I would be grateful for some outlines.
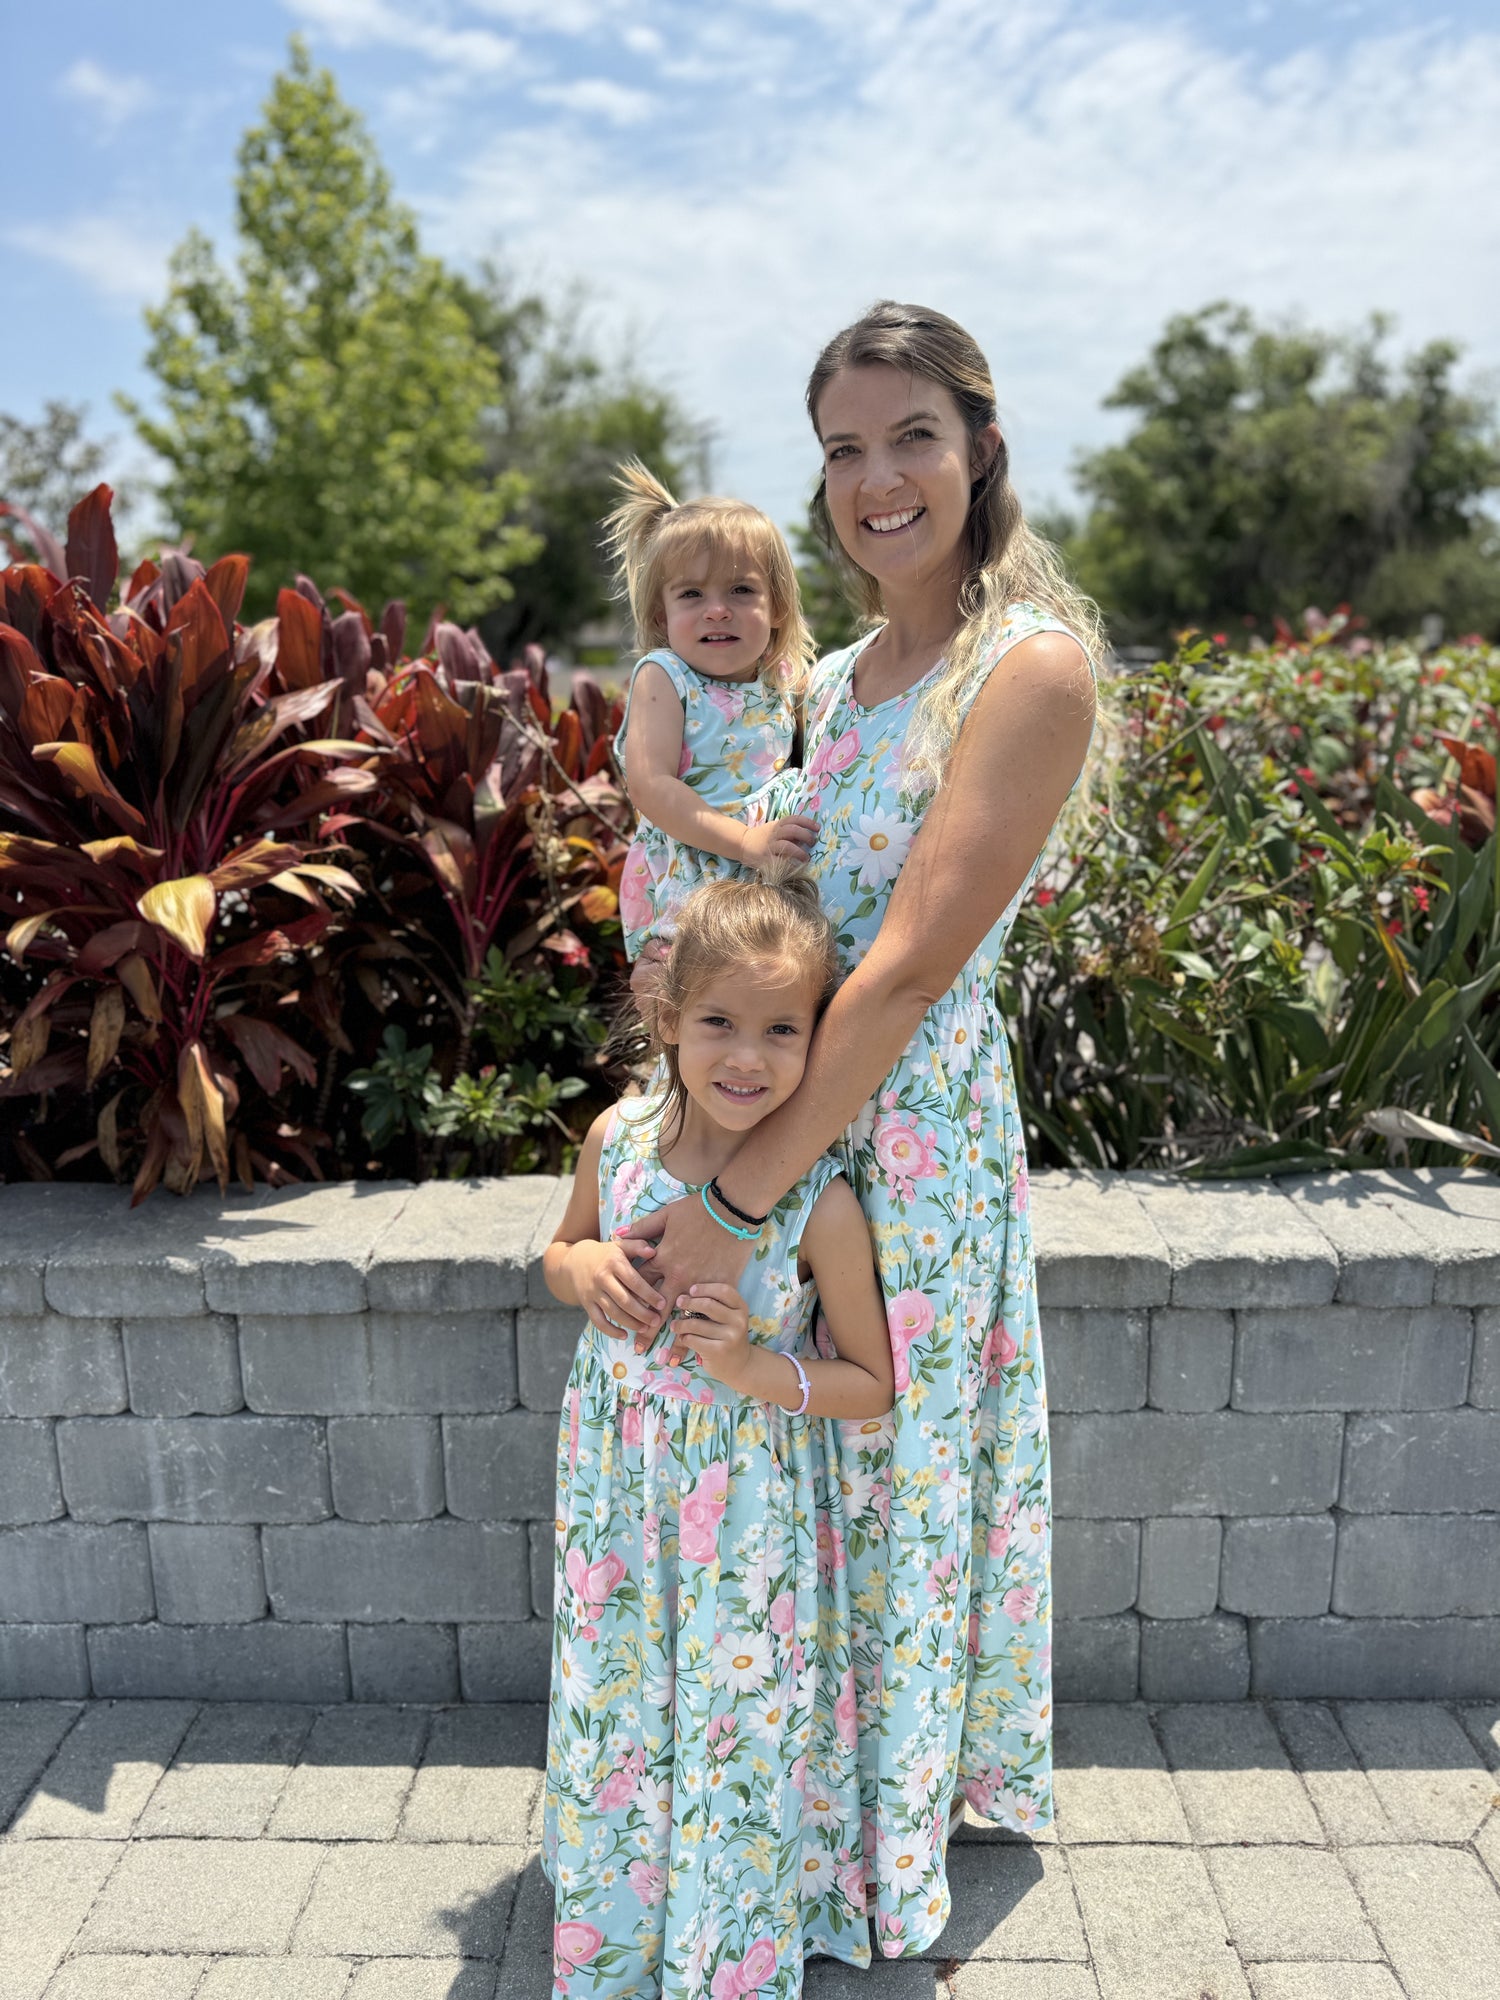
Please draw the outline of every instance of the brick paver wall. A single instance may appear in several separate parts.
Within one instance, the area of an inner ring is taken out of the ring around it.
[[[98,1695],[324,1702],[532,1699],[546,1691],[556,1415],[579,1323],[546,1295],[538,1258],[563,1208],[565,1184],[534,1178],[462,1184],[333,1186],[152,1202],[132,1213],[114,1189],[0,1186],[0,1698]],[[1472,1172],[1328,1175],[1274,1184],[1187,1184],[1149,1175],[1039,1175],[1032,1184],[1054,1445],[1057,1692],[1062,1699],[1189,1701],[1264,1696],[1476,1698],[1500,1696],[1500,1178]]]

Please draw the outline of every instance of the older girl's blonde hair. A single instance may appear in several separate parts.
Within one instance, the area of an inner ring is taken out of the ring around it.
[[[766,578],[771,607],[771,634],[758,675],[768,687],[796,695],[802,691],[816,648],[802,614],[799,585],[792,555],[780,530],[766,515],[746,502],[712,496],[682,503],[637,459],[622,463],[615,477],[624,497],[604,523],[605,545],[634,619],[636,644],[642,653],[666,645],[665,593],[672,576],[690,574],[694,563],[756,566]]]
[[[974,477],[963,539],[958,628],[946,651],[944,665],[922,692],[909,730],[903,768],[903,789],[919,791],[939,786],[974,682],[984,667],[987,644],[1012,604],[1025,601],[1061,620],[1080,641],[1097,676],[1107,646],[1099,609],[1067,577],[1056,548],[1027,525],[1009,476],[1008,450],[1002,436],[992,458]],[[946,389],[958,407],[977,457],[979,436],[997,421],[996,393],[988,365],[975,340],[950,317],[920,306],[881,300],[826,345],[813,368],[806,391],[807,410],[820,438],[818,405],[832,377],[847,368],[884,363]],[[827,509],[826,478],[820,480],[812,505],[812,520],[860,611],[872,622],[883,611],[878,582],[850,558],[839,542]]]
[[[769,861],[756,877],[721,880],[698,887],[682,904],[671,949],[662,964],[656,992],[640,1013],[649,1054],[664,1064],[668,1088],[661,1110],[663,1135],[679,1133],[688,1098],[679,1067],[677,1043],[662,1038],[662,1021],[678,1024],[695,999],[713,980],[762,964],[806,976],[815,989],[819,1014],[834,991],[838,977],[838,960],[833,928],[821,905],[816,882],[803,864],[788,860]]]

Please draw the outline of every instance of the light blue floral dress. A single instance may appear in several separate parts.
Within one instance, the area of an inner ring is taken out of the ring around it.
[[[789,762],[795,737],[796,711],[790,694],[759,679],[747,682],[720,680],[698,673],[671,650],[660,649],[643,656],[633,672],[624,715],[615,739],[615,754],[623,771],[631,701],[641,668],[651,661],[663,669],[682,703],[684,715],[683,745],[677,776],[711,808],[755,821],[761,815],[764,790]],[[619,894],[627,955],[634,963],[647,941],[670,942],[681,903],[700,882],[743,874],[738,864],[681,843],[642,817],[624,863]]]
[[[982,1816],[1027,1833],[1051,1820],[1051,1630],[1048,1430],[1023,1141],[1006,1032],[994,1000],[996,960],[1036,866],[844,1139],[843,1161],[874,1235],[896,1363],[897,1406],[887,1421],[840,1424],[865,1834],[878,1946],[889,1957],[918,1952],[937,1938],[949,1914],[944,1835],[955,1785]],[[853,667],[862,643],[828,657],[814,673],[805,768],[779,781],[770,811],[814,813],[821,825],[812,864],[846,975],[867,953],[930,797],[901,792],[901,748],[923,684],[870,708],[854,700]],[[1012,605],[986,656],[987,668],[1033,632],[1067,629],[1029,604]]]
[[[554,1994],[579,2000],[720,2000],[726,1994],[797,2000],[805,1954],[869,1964],[842,1498],[832,1424],[738,1397],[695,1368],[672,1368],[591,1327],[583,1334],[565,1392],[559,1438],[554,1640],[542,1860],[555,1889]],[[797,1277],[799,1239],[818,1196],[842,1169],[826,1156],[779,1203],[741,1283],[753,1338],[787,1352],[809,1351],[816,1292]],[[628,1233],[634,1218],[690,1193],[659,1163],[657,1097],[617,1106],[600,1155],[601,1237]]]

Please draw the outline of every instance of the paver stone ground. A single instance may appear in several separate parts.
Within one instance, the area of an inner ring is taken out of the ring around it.
[[[1409,1840],[1465,1841],[1471,1838],[1490,1810],[1496,1786],[1473,1744],[1450,1712],[1436,1704],[1349,1702],[1338,1705],[1339,1719],[1399,1837]]]
[[[1215,1847],[1206,1850],[1206,1860],[1235,1946],[1244,1961],[1379,1961],[1384,1955],[1336,1854],[1303,1847]]]
[[[1408,2000],[1494,2000],[1500,1956],[1500,1898],[1475,1857],[1462,1849],[1406,1846],[1346,1850],[1343,1858]]]
[[[268,1956],[286,1952],[297,1917],[325,1853],[316,1843],[164,1840],[135,1842],[128,1847],[78,1937],[76,1949],[83,1953],[197,1953],[209,1956],[238,1953]]]
[[[1082,1848],[1070,1857],[1102,2000],[1199,2000],[1206,1989],[1217,2000],[1250,2000],[1250,1990],[1238,1960],[1227,1941],[1225,1924],[1202,1855],[1192,1850],[1154,1846]]]
[[[516,1888],[527,1858],[524,1848],[459,1844],[355,1843],[331,1848],[297,1927],[293,1948],[295,1954],[499,1959]]]
[[[1384,1964],[1352,1964],[1320,1963],[1251,1966],[1249,1975],[1255,2000],[1402,2000],[1401,1991],[1392,1972]]]
[[[192,2000],[344,2000],[353,1969],[347,1961],[335,1959],[323,1960],[224,1958],[211,1965]]]
[[[468,1841],[524,1845],[540,1839],[541,1774],[545,1756],[545,1712],[536,1707],[451,1709],[436,1716],[423,1761],[410,1792],[400,1829],[402,1839],[423,1842]]]
[[[142,1812],[135,1829],[137,1837],[180,1837],[254,1839],[263,1833],[316,1718],[316,1710],[306,1705],[230,1704],[205,1708],[186,1734],[174,1760]]]
[[[45,1991],[45,2000],[193,2000],[209,1962],[205,1958],[156,1955],[115,1955],[71,1960],[60,1969]]]
[[[954,1959],[1039,1959],[1087,1962],[1089,1953],[1062,1849],[986,1843],[950,1848],[948,1869],[953,1908],[947,1925],[924,1956],[939,1961]]]
[[[90,1909],[125,1849],[119,1844],[85,1840],[2,1844],[0,1850],[0,2000],[38,2000],[88,1915]]]
[[[1059,1838],[1070,1846],[1088,1842],[1151,1842],[1190,1843],[1193,1837],[1145,1710],[1137,1705],[1089,1704],[1058,1708],[1056,1715],[1054,1755]]]
[[[1323,1830],[1299,1777],[1293,1769],[1271,1720],[1264,1710],[1251,1704],[1208,1703],[1162,1707],[1154,1716],[1174,1782],[1194,1835],[1200,1844],[1322,1842]]]
[[[431,1721],[423,1710],[349,1704],[327,1709],[317,1718],[266,1829],[271,1838],[326,1840],[385,1840],[395,1835]]]
[[[1359,1766],[1356,1754],[1327,1704],[1308,1702],[1272,1703],[1270,1711],[1326,1833],[1336,1845],[1371,1844],[1399,1839],[1370,1780]]]
[[[124,1838],[130,1834],[197,1712],[197,1704],[171,1701],[116,1701],[91,1706],[78,1720],[10,1829],[10,1838]]]

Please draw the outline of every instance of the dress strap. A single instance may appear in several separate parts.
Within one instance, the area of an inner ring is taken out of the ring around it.
[[[1058,632],[1077,640],[1077,636],[1064,621],[1026,601],[1017,601],[1007,607],[1001,626],[991,639],[987,639],[978,667],[961,694],[958,705],[960,724],[967,715],[995,667],[1015,645],[1043,631]]]
[[[683,704],[685,716],[692,686],[690,671],[682,660],[669,649],[659,648],[641,657],[633,668],[627,690],[620,724],[615,736],[613,746],[617,760],[623,765],[630,712],[637,679],[647,664],[657,665],[665,672],[674,690]]]

